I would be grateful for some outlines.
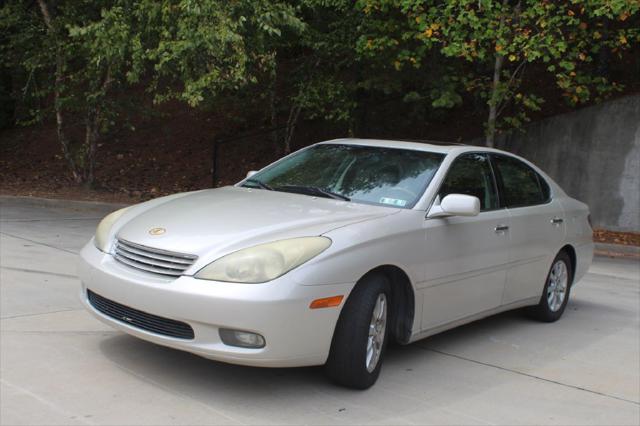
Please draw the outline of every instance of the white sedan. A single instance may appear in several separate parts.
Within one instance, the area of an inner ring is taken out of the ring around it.
[[[79,270],[82,283],[81,298],[87,309],[101,321],[139,338],[229,363],[273,367],[325,365],[328,376],[341,385],[364,389],[376,382],[389,339],[405,344],[499,312],[526,306],[534,318],[550,322],[561,318],[572,287],[586,272],[594,255],[588,206],[567,196],[544,172],[526,160],[498,150],[459,145],[444,145],[397,141],[342,139],[311,145],[272,164],[233,186],[172,195],[118,210],[101,220],[94,238],[82,249]]]

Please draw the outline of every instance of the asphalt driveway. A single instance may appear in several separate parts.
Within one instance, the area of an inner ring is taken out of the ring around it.
[[[108,205],[36,201],[0,197],[0,348],[0,424],[595,424],[640,424],[640,262],[597,258],[589,273],[575,289],[563,319],[556,324],[537,324],[516,311],[499,315],[407,346],[390,348],[378,383],[368,391],[351,391],[328,384],[319,368],[285,369],[261,369],[228,365],[147,343],[108,328],[83,311],[78,300],[79,283],[75,273],[76,254],[93,233],[98,220],[115,207]]]

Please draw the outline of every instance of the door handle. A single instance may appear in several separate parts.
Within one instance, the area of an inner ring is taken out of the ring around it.
[[[552,219],[551,218],[550,222],[555,225],[559,225],[559,224],[563,223],[563,219],[561,218],[556,217]]]
[[[494,228],[494,229],[496,233],[504,232],[509,230],[509,226],[505,225],[499,225]]]

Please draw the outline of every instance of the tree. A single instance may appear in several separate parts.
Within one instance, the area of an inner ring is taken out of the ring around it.
[[[258,75],[273,66],[273,40],[280,37],[284,29],[298,29],[302,26],[293,7],[284,2],[261,0],[245,0],[232,2],[217,0],[198,1],[194,0],[145,0],[136,4],[136,14],[141,24],[141,33],[138,54],[144,57],[153,69],[150,88],[157,102],[175,99],[187,102],[191,107],[216,98],[223,91],[234,91],[256,80]]]
[[[358,19],[351,3],[347,0],[301,0],[299,4],[299,17],[304,25],[295,36],[281,39],[274,47],[274,57],[276,61],[270,76],[269,93],[269,109],[271,125],[276,127],[283,116],[282,132],[275,132],[276,138],[281,140],[284,154],[291,151],[291,142],[299,119],[303,114],[312,119],[319,118],[332,123],[347,123],[351,120],[354,107],[354,95],[356,88],[351,73],[355,60],[354,44],[356,31],[354,29]]]
[[[0,10],[0,27],[9,40],[1,49],[10,66],[28,77],[24,92],[40,98],[52,96],[58,139],[74,180],[78,183],[93,184],[96,153],[99,139],[114,121],[123,99],[115,99],[128,86],[146,87],[152,98],[159,103],[171,99],[183,101],[194,107],[213,99],[225,90],[233,91],[255,80],[255,70],[268,65],[268,55],[263,50],[268,39],[280,36],[282,27],[300,25],[293,7],[285,2],[256,1],[188,0],[145,0],[138,2],[131,0],[39,0],[35,3],[23,0],[13,0],[5,3]],[[82,116],[83,126],[82,137],[75,136],[73,120]],[[47,115],[44,107],[33,110],[32,118],[37,120]],[[38,87],[52,90],[35,90],[30,82],[34,78],[40,81]]]
[[[282,139],[285,152],[290,148],[289,143],[299,117],[323,120],[335,128],[346,129],[349,134],[361,136],[371,132],[373,118],[386,104],[406,102],[410,107],[423,100],[417,94],[419,90],[430,92],[436,84],[433,79],[426,75],[399,69],[394,65],[393,49],[397,47],[389,35],[387,40],[379,40],[374,50],[369,43],[368,34],[375,34],[379,27],[388,30],[390,26],[395,27],[394,17],[383,14],[379,18],[365,14],[360,6],[349,0],[302,0],[300,4],[300,16],[305,24],[304,29],[296,39],[282,39],[277,51],[277,80],[287,82],[273,98],[278,109],[272,116],[284,117],[285,127]],[[398,130],[398,120],[408,120],[400,113],[391,120],[394,129]],[[434,65],[432,69],[437,70],[440,65]]]
[[[445,2],[430,0],[360,0],[358,4],[369,15],[394,11],[403,15],[404,25],[399,38],[419,44],[413,50],[400,52],[395,60],[399,67],[410,61],[413,66],[423,66],[424,58],[435,49],[446,60],[452,61],[456,71],[450,85],[445,85],[444,99],[461,99],[461,94],[469,93],[483,100],[487,104],[486,145],[492,146],[498,129],[518,127],[528,119],[527,111],[540,109],[544,99],[539,86],[525,83],[523,76],[527,67],[535,68],[537,72],[549,74],[570,104],[576,105],[621,89],[620,85],[602,75],[595,63],[604,51],[617,55],[639,40],[640,34],[638,26],[631,23],[633,17],[637,17],[640,3],[623,0],[557,1],[543,0],[452,0]],[[504,115],[508,108],[512,115]]]
[[[12,76],[2,85],[12,87],[16,108],[10,108],[23,124],[55,116],[58,140],[75,182],[92,185],[98,144],[120,122],[124,101],[143,94],[157,103],[176,100],[195,108],[216,106],[222,98],[236,99],[240,103],[265,112],[266,121],[275,126],[285,120],[285,131],[276,137],[287,153],[300,117],[319,118],[360,136],[382,121],[395,133],[402,123],[413,129],[416,122],[465,103],[479,104],[486,119],[486,143],[493,146],[496,132],[520,126],[550,97],[560,93],[571,106],[596,100],[623,88],[607,71],[609,63],[620,58],[640,41],[639,2],[624,0],[346,0],[62,0],[6,0],[0,8],[0,53],[4,60],[2,74]],[[525,78],[525,72],[551,83],[544,86]]]
[[[55,116],[58,140],[74,181],[89,185],[94,183],[95,156],[99,137],[107,125],[112,109],[108,101],[114,87],[125,82],[125,75],[134,67],[130,52],[130,42],[132,23],[127,5],[108,2],[72,1],[56,1],[38,0],[37,2],[15,1],[6,2],[0,11],[2,31],[8,34],[8,41],[2,52],[10,67],[28,77],[22,92],[23,97],[31,96],[44,99],[52,96],[52,109]],[[48,110],[44,103],[39,103],[30,115],[33,120],[43,119]]]

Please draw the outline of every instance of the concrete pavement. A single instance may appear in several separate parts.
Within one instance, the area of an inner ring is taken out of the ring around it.
[[[363,393],[335,387],[324,379],[321,368],[263,369],[226,365],[141,341],[100,324],[81,309],[77,296],[79,283],[75,274],[76,253],[91,236],[97,223],[113,206],[58,202],[42,205],[13,198],[0,198],[0,424],[464,424],[640,424],[640,262],[632,260],[597,258],[590,272],[574,290],[564,318],[555,324],[534,323],[518,312],[504,313],[410,345],[390,348],[378,384]]]

